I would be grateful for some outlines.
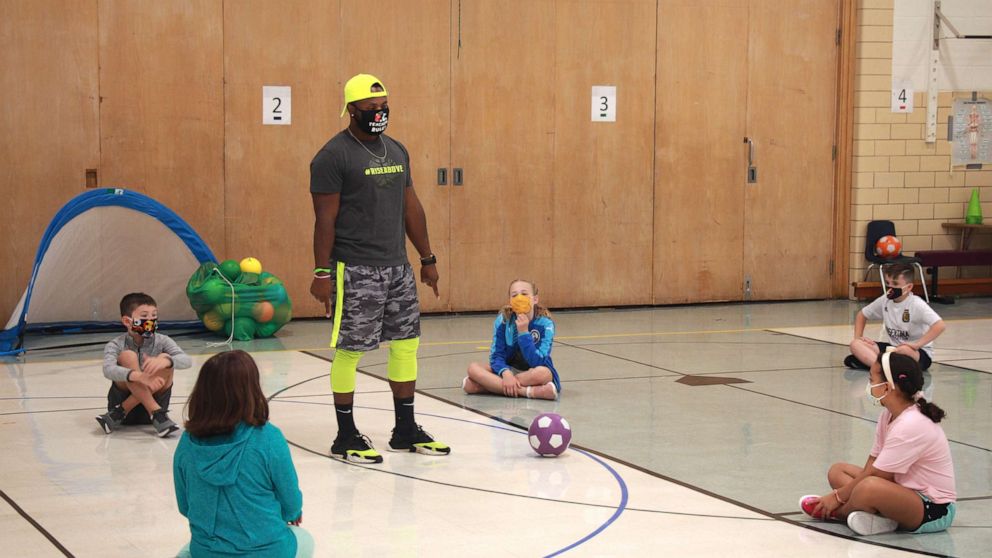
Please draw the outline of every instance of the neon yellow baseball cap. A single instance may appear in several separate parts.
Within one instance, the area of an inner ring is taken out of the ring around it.
[[[345,114],[348,104],[356,101],[378,97],[384,97],[388,95],[385,87],[378,78],[369,74],[357,74],[347,81],[344,88],[344,105],[342,109],[341,116]],[[372,91],[372,87],[376,85],[380,86],[383,91]]]

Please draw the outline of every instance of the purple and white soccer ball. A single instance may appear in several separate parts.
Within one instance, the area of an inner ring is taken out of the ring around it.
[[[546,457],[556,457],[564,452],[568,448],[572,434],[568,421],[556,413],[543,413],[534,418],[528,432],[528,436],[531,447],[540,455]]]

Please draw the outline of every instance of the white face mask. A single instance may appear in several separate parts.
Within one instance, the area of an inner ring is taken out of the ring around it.
[[[871,393],[873,388],[889,385],[885,382],[876,384],[871,384],[869,379],[869,384],[867,385],[865,390],[868,400],[875,406],[881,406],[881,402],[884,397],[889,393],[887,392],[878,398]]]

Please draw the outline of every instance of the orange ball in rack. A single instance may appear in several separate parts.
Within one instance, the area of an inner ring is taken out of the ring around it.
[[[261,301],[253,306],[252,315],[256,322],[263,323],[269,322],[273,318],[275,311],[274,305],[267,301]]]

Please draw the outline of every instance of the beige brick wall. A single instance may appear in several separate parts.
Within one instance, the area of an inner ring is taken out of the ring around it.
[[[947,121],[954,97],[971,97],[971,92],[940,92],[938,96],[938,118],[937,143],[925,143],[926,94],[917,90],[914,95],[914,113],[892,113],[890,108],[893,24],[893,0],[859,0],[856,58],[854,153],[852,186],[850,278],[852,282],[863,280],[868,263],[864,257],[866,227],[870,220],[891,219],[908,255],[920,250],[958,248],[959,236],[942,229],[941,222],[963,222],[967,204],[973,189],[979,188],[985,222],[992,222],[992,166],[986,164],[986,170],[966,170],[962,167],[951,168],[951,147],[947,139]],[[992,268],[941,269],[941,277],[992,277]],[[992,248],[992,235],[974,235],[971,248]],[[992,99],[992,92],[979,92],[980,96]]]

